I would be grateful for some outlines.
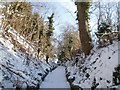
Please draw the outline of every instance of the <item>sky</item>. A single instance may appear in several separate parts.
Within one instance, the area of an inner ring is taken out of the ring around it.
[[[54,37],[59,38],[59,36],[63,33],[64,29],[62,28],[68,25],[72,25],[76,27],[77,27],[77,23],[76,25],[77,21],[75,20],[76,18],[76,14],[74,12],[77,10],[75,5],[74,2],[73,2],[70,0],[66,0],[63,2],[36,2],[32,3],[36,6],[32,9],[34,9],[34,11],[36,11],[40,13],[40,15],[41,15],[46,18],[52,14],[53,12],[55,13],[54,18],[54,26],[55,28],[54,33]],[[47,7],[40,10],[41,3]],[[45,15],[46,10],[47,12]]]
[[[38,2],[34,3],[35,5],[34,10],[35,8],[35,11],[39,12],[41,16],[45,17],[46,18],[52,14],[53,12],[55,13],[54,18],[54,28],[55,26],[54,34],[54,38],[55,36],[58,40],[59,39],[61,34],[63,33],[64,29],[64,27],[67,27],[67,25],[72,25],[76,27],[76,31],[78,28],[76,23],[78,22],[75,20],[77,18],[76,15],[75,11],[77,10],[76,6],[72,0],[59,1],[59,2],[56,0],[56,2]],[[89,22],[90,26],[90,30],[92,30],[91,34],[93,38],[95,35],[94,31],[95,33],[97,29],[97,22],[95,14],[100,14],[97,12],[96,11],[94,15],[90,15],[90,20]],[[40,6],[43,5],[47,6],[45,7],[47,8],[42,8],[41,10]],[[46,15],[45,13],[46,11]]]
[[[65,1],[63,2],[42,2],[38,3],[39,2],[34,3],[35,5],[37,4],[37,6],[34,7],[35,11],[39,12],[40,14],[41,15],[46,18],[52,14],[53,12],[55,13],[54,18],[54,28],[55,28],[53,37],[57,39],[58,40],[62,40],[62,34],[64,31],[64,27],[68,27],[66,26],[71,25],[75,27],[76,29],[77,30],[78,30],[78,26],[77,24],[78,22],[76,20],[77,16],[75,12],[77,9],[77,8],[73,1],[71,0],[66,0],[66,3]],[[90,23],[91,27],[95,26],[95,22],[91,20]],[[44,5],[45,3],[46,8],[43,8],[41,11],[39,7],[42,5]],[[44,10],[45,11],[47,11],[46,15],[45,13]]]
[[[56,19],[56,23],[55,21],[56,25],[57,23],[61,23],[56,27],[55,26],[56,31],[55,29],[55,36],[57,33],[57,35],[61,34],[63,30],[62,31],[63,27],[62,29],[63,26],[72,25],[76,27],[78,26],[76,26],[77,24],[76,25],[77,21],[75,20],[76,18],[76,14],[74,12],[76,11],[76,7],[73,2],[60,2],[55,4],[53,4],[57,7],[56,11],[58,15],[59,16],[54,19]]]

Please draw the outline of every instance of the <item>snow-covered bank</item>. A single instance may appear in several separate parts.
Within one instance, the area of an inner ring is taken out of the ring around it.
[[[93,83],[94,81],[96,85],[97,83],[97,88],[104,88],[111,87],[113,84],[113,73],[114,69],[118,64],[118,43],[116,40],[113,44],[103,48],[97,49],[98,48],[94,48],[91,55],[90,55],[85,59],[80,58],[79,56],[75,58],[77,59],[73,61],[68,61],[66,62],[67,70],[70,75],[69,74],[69,78],[75,78],[75,80],[73,82],[74,85],[77,85],[83,88],[90,88],[92,87],[94,83]],[[75,63],[76,61],[77,63]],[[77,61],[78,59],[78,62]]]
[[[37,56],[37,50],[33,43],[28,41],[15,30],[8,25],[8,31],[5,31],[1,25],[1,22],[0,25],[0,60],[0,88],[18,88],[39,87],[39,86],[44,79],[47,74],[53,69],[57,66],[54,58],[50,58],[48,61],[48,63],[46,63],[46,59],[45,55],[41,52],[38,54],[41,55],[38,60]],[[1,14],[0,16],[0,23],[1,21]]]
[[[9,49],[3,48],[5,47],[0,45],[0,61],[1,67],[2,79],[1,77],[2,82],[1,83],[3,88],[15,88],[17,87],[22,88],[26,88],[28,86],[34,87],[38,85],[36,84],[41,84],[42,80],[42,79],[46,73],[50,71],[50,69],[52,69],[54,65],[51,65],[51,66],[44,61],[41,61],[36,58],[28,56],[27,55],[27,59],[25,54],[19,52],[9,51]]]
[[[65,67],[61,66],[58,67],[53,71],[49,73],[44,82],[43,81],[40,88],[70,88],[70,86],[66,79],[65,72]]]
[[[11,40],[11,38],[6,36],[8,38],[3,37],[2,34],[4,32],[1,32],[0,35],[0,89],[1,87],[4,88],[22,88],[31,87],[35,87],[39,85],[40,85],[44,78],[48,73],[50,71],[55,67],[56,67],[56,63],[55,65],[54,60],[49,60],[49,65],[46,61],[44,57],[39,59],[33,56],[31,56],[25,52],[23,52],[16,48],[15,47]],[[21,47],[25,46],[21,41]],[[28,43],[27,45],[29,45]]]

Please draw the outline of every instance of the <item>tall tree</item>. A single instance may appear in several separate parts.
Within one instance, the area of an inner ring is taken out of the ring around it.
[[[59,60],[63,61],[69,59],[73,60],[74,58],[75,56],[76,58],[77,51],[80,50],[80,45],[79,34],[77,30],[75,30],[75,27],[71,25],[69,25],[66,27],[67,26],[63,27],[64,31],[62,35],[61,34],[62,38],[62,39],[60,43],[58,42],[59,43],[58,48],[58,55],[57,53]]]
[[[51,38],[52,35],[53,37],[53,32],[54,28],[53,24],[54,22],[53,17],[54,19],[54,13],[51,13],[53,14],[49,17],[48,18],[48,29],[46,33],[47,46],[46,47],[47,51],[46,49],[46,61],[48,62],[49,57],[51,56],[52,52],[49,51],[52,51]]]
[[[77,2],[76,5],[77,3],[78,17],[79,31],[80,38],[81,44],[82,49],[85,54],[85,55],[89,55],[92,48],[92,46],[90,42],[91,42],[91,39],[89,33],[89,32],[88,28],[89,30],[88,25],[88,14],[90,3],[88,2]]]

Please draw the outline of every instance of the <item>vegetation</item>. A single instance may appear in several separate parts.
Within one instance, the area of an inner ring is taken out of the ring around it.
[[[73,61],[73,59],[77,54],[80,50],[81,46],[80,45],[79,35],[78,31],[73,30],[76,29],[72,26],[68,25],[68,26],[64,28],[64,33],[61,35],[63,35],[63,39],[62,39],[61,43],[58,48],[59,48],[59,51],[58,56],[59,60],[63,61],[68,59],[72,59]]]
[[[94,90],[98,87],[102,86],[101,82],[108,83],[104,86],[108,87],[112,84],[113,85],[119,85],[120,83],[120,64],[116,67],[114,73],[112,70],[116,65],[116,61],[111,61],[115,58],[112,57],[117,55],[118,50],[114,50],[114,46],[117,49],[116,44],[120,38],[119,39],[120,33],[120,15],[119,6],[120,2],[115,4],[115,6],[110,5],[110,3],[105,4],[102,2],[76,2],[77,16],[77,27],[74,26],[75,23],[69,24],[67,24],[60,21],[60,23],[60,27],[54,24],[60,20],[56,20],[57,13],[53,9],[52,14],[49,10],[49,4],[47,10],[44,6],[44,3],[40,3],[41,5],[39,8],[39,12],[33,9],[39,7],[34,7],[33,3],[29,3],[28,1],[24,2],[3,2],[2,10],[0,10],[1,15],[0,16],[0,20],[2,14],[2,23],[0,22],[2,31],[0,33],[2,37],[0,39],[0,44],[7,46],[8,41],[11,45],[10,50],[11,48],[12,53],[10,53],[6,49],[2,51],[8,52],[10,57],[14,57],[9,59],[10,58],[3,57],[1,58],[5,72],[8,76],[10,73],[9,81],[14,74],[21,77],[25,80],[31,82],[37,86],[36,80],[39,83],[44,80],[47,74],[53,70],[56,66],[52,66],[53,62],[49,62],[49,60],[58,60],[58,65],[66,65],[66,77],[73,89],[79,86],[74,86],[73,82],[77,83],[77,85],[82,86],[78,88],[85,87],[84,83],[85,84],[89,84],[90,89]],[[112,83],[111,78],[107,77],[101,74],[106,74],[105,70],[109,69],[107,65],[111,63],[115,62],[113,65],[111,64],[111,69],[110,73],[113,73],[113,84]],[[27,68],[24,70],[28,70],[28,73],[21,69],[17,72],[18,69],[14,68],[13,61],[19,62],[19,65],[23,64]],[[59,38],[54,31],[59,28],[62,33]],[[64,14],[59,11],[60,13],[61,21],[65,19],[61,16]],[[12,54],[15,50],[15,58]],[[17,83],[19,83],[19,78],[17,77]],[[31,78],[31,80],[25,79],[29,77]],[[20,60],[17,60],[16,55],[20,59]],[[46,12],[43,15],[42,10]],[[69,18],[70,17],[66,18],[69,23]],[[11,72],[6,73],[8,69]],[[103,68],[108,68],[102,71]],[[32,73],[31,70],[36,72]],[[99,74],[102,75],[99,78]],[[15,84],[15,85],[17,89],[17,84]],[[22,59],[21,58],[25,60],[19,61]],[[29,70],[32,66],[34,67]],[[100,48],[103,49],[96,50]],[[110,47],[106,46],[110,45]],[[38,80],[39,75],[40,77]],[[90,1],[92,0],[87,0]],[[91,9],[91,14],[90,12]],[[115,45],[114,43],[115,40]],[[39,84],[38,87],[39,89]]]
[[[88,13],[90,4],[89,2],[77,2],[78,17],[79,31],[80,38],[82,50],[85,54],[85,55],[89,55],[92,48],[91,39],[89,32],[88,23],[88,15],[89,11]]]
[[[53,13],[49,16],[47,16],[47,23],[45,23],[45,19],[39,15],[39,13],[33,11],[31,3],[25,2],[6,2],[5,4],[4,2],[4,7],[2,11],[5,17],[2,20],[5,32],[4,34],[7,35],[9,27],[8,26],[12,27],[15,30],[33,45],[34,49],[34,52],[36,52],[36,56],[38,57],[42,57],[43,56],[39,53],[43,53],[46,57],[47,62],[49,60],[47,59],[54,57],[55,51],[55,47],[51,44],[55,42],[54,41],[52,37],[53,35],[54,28],[55,28],[53,24],[54,24],[54,13]],[[59,53],[58,54],[58,58],[61,60],[72,59],[78,54],[84,53],[85,55],[89,55],[93,46],[92,43],[93,43],[92,40],[93,38],[91,37],[89,25],[90,15],[91,14],[89,9],[90,9],[92,4],[89,2],[76,2],[77,8],[77,14],[78,26],[79,30],[76,29],[72,26],[68,26],[64,28],[63,27],[64,32],[62,35],[62,41],[59,41],[58,49]],[[118,36],[118,33],[113,35],[112,37],[108,34],[109,33],[112,33],[113,29],[112,30],[111,16],[110,18],[111,13],[107,13],[107,8],[106,11],[107,17],[104,21],[99,17],[105,17],[100,15],[102,15],[101,8],[102,10],[101,3],[97,3],[99,7],[97,7],[99,12],[98,19],[98,29],[96,33],[96,37],[97,35],[99,45],[104,46],[106,46],[105,43],[108,42],[111,44],[112,44],[114,39],[113,38],[115,35]],[[16,45],[18,44],[13,43]],[[107,34],[107,35],[104,34],[107,33]],[[18,47],[20,46],[15,46]]]
[[[39,13],[35,12],[34,14],[32,11],[32,5],[30,3],[26,2],[8,2],[4,4],[5,7],[3,8],[2,13],[4,14],[5,18],[3,18],[4,26],[5,32],[9,31],[8,30],[8,28],[7,28],[9,25],[14,29],[27,40],[31,42],[34,46],[35,48],[36,46],[35,52],[37,53],[37,57],[41,57],[41,55],[39,53],[41,52],[46,55],[47,59],[49,57],[53,57],[53,51],[52,53],[53,47],[51,44],[52,40],[51,37],[53,34],[53,30],[54,30],[53,26],[53,22],[54,12],[49,18],[48,16],[48,21],[49,23],[47,24],[45,23],[43,18],[39,16]]]

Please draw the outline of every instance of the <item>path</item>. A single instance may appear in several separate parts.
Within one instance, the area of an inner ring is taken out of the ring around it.
[[[42,83],[40,88],[70,88],[70,86],[66,79],[65,72],[65,67],[61,66],[58,66],[54,71],[50,72],[43,82]]]

